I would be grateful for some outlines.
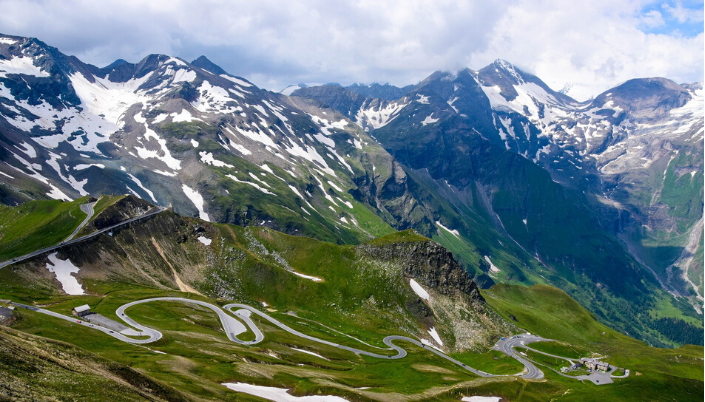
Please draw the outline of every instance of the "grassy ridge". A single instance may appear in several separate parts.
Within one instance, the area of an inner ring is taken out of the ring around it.
[[[80,210],[80,205],[85,203],[87,198],[83,197],[72,202],[63,202],[59,200],[43,201],[31,201],[16,207],[10,207],[0,204],[0,261],[23,255],[36,250],[57,244],[66,239],[87,215]]]

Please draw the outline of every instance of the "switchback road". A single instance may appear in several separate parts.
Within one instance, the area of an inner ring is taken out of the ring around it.
[[[134,344],[149,344],[162,338],[161,332],[138,323],[127,315],[126,311],[129,307],[143,303],[161,301],[190,303],[211,309],[218,315],[227,337],[233,342],[243,345],[254,345],[264,340],[264,335],[250,318],[254,314],[287,332],[298,337],[344,350],[360,355],[364,355],[381,359],[400,359],[407,356],[407,351],[392,342],[397,341],[408,342],[431,352],[470,372],[482,377],[500,377],[473,368],[453,358],[434,348],[423,344],[417,340],[408,337],[395,335],[384,337],[383,342],[387,345],[390,352],[397,352],[393,355],[385,355],[371,352],[339,344],[307,335],[289,327],[271,316],[248,305],[240,304],[229,304],[221,308],[215,305],[201,301],[177,297],[161,297],[140,300],[127,303],[119,307],[116,311],[117,316],[129,325],[137,329],[143,337],[138,339],[131,338],[120,333],[68,316],[36,307],[13,302],[15,306],[44,314],[98,330],[124,342]],[[525,359],[518,358],[512,351],[510,355],[514,357],[525,365],[525,370],[515,376],[530,379],[543,378],[543,373]],[[246,326],[222,310],[226,310],[245,322],[255,335],[255,339],[251,341],[242,341],[236,337],[240,334],[246,332]]]

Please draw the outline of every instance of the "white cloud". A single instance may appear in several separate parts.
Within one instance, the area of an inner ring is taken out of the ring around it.
[[[644,21],[644,17],[653,19],[654,14],[643,15],[640,11],[644,5],[639,2],[616,2],[612,0],[595,0],[588,2],[568,2],[561,0],[521,1],[508,8],[504,18],[493,27],[492,41],[487,48],[473,54],[473,64],[481,66],[493,60],[498,54],[542,78],[553,88],[559,89],[568,83],[572,84],[571,95],[580,100],[584,100],[630,78],[659,76],[671,78],[678,82],[703,80],[703,34],[690,38],[674,35],[645,33],[638,28]]]
[[[660,12],[656,10],[651,10],[643,15],[641,19],[641,23],[648,27],[655,27],[664,26],[665,22]]]
[[[667,3],[663,3],[662,7],[667,13],[676,19],[681,23],[692,22],[703,22],[704,16],[702,10],[692,9],[687,8],[683,6],[682,1],[676,1],[674,7]]]
[[[232,0],[159,0],[147,1],[125,0],[0,0],[0,26],[3,33],[37,37],[67,53],[97,65],[106,65],[119,57],[134,62],[151,53],[163,53],[191,59],[204,54],[230,72],[245,77],[266,88],[279,89],[297,82],[388,82],[399,85],[418,82],[437,69],[453,70],[468,66],[478,69],[497,58],[506,59],[538,75],[556,89],[573,82],[577,97],[585,97],[626,79],[639,76],[666,76],[680,82],[702,80],[703,64],[703,37],[644,33],[639,28],[661,26],[666,15],[685,21],[693,20],[692,12],[680,3],[642,11],[653,2],[639,0],[574,2],[559,0],[510,0],[505,2],[433,0],[348,1],[306,0]]]

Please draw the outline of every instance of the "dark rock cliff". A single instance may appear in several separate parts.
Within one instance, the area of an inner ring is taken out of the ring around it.
[[[404,274],[417,280],[424,285],[436,289],[440,294],[451,295],[459,291],[469,296],[473,301],[485,303],[485,299],[481,295],[475,283],[454,258],[452,253],[439,244],[430,240],[422,242],[393,243],[381,246],[362,245],[358,248],[372,258],[382,261],[394,261],[403,265]]]
[[[114,225],[118,223],[147,213],[150,209],[155,208],[153,205],[146,201],[131,195],[127,195],[105,210],[98,214],[94,220],[86,226],[90,228],[100,229]]]

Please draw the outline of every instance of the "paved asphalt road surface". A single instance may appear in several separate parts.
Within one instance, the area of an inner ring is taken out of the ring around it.
[[[310,336],[302,333],[291,328],[272,317],[250,306],[242,304],[227,304],[223,308],[236,314],[242,315],[243,310],[248,311],[257,315],[286,331],[296,336],[309,340],[352,352],[356,354],[364,355],[382,359],[401,359],[407,355],[407,351],[391,342],[396,340],[408,342],[416,345],[432,352],[443,358],[444,358],[465,369],[483,377],[490,377],[492,375],[473,368],[446,355],[440,351],[433,348],[429,347],[414,339],[402,336],[387,336],[382,341],[388,346],[390,351],[396,351],[397,355],[384,355],[342,345]],[[253,331],[256,328],[250,319],[248,324]],[[234,308],[238,308],[237,312],[233,312]],[[257,328],[257,332],[261,333]]]
[[[115,338],[128,343],[139,344],[154,342],[161,337],[161,333],[154,331],[159,335],[155,337],[151,332],[147,334],[151,337],[148,339],[134,339],[104,327],[92,324],[76,317],[67,316],[44,309],[33,306],[12,302],[14,306],[26,309],[44,314],[67,321],[86,327],[100,331]]]
[[[231,341],[240,342],[236,336],[247,331],[247,327],[231,316],[227,314],[219,307],[209,303],[201,301],[183,298],[171,297],[161,297],[159,298],[152,298],[135,301],[120,306],[116,311],[117,316],[128,324],[136,328],[141,331],[150,335],[150,339],[143,343],[148,343],[159,339],[163,336],[159,331],[149,328],[138,323],[125,314],[125,310],[130,307],[139,304],[156,301],[172,301],[189,303],[199,305],[213,310],[218,316],[227,336]]]
[[[134,344],[148,344],[160,339],[163,335],[159,331],[139,324],[127,315],[126,309],[137,304],[159,301],[181,302],[196,304],[213,310],[218,316],[228,338],[232,341],[242,345],[253,345],[262,341],[264,336],[251,319],[250,315],[255,314],[286,331],[296,336],[315,342],[324,344],[361,355],[369,356],[382,359],[403,359],[407,354],[406,350],[394,344],[393,341],[401,341],[408,342],[431,352],[461,367],[482,377],[494,377],[496,376],[473,368],[455,359],[432,347],[423,344],[417,340],[407,337],[394,335],[385,337],[382,341],[389,347],[388,351],[395,351],[396,355],[384,355],[342,345],[310,336],[302,333],[291,328],[272,317],[250,306],[242,304],[228,304],[222,308],[206,302],[178,297],[161,297],[140,300],[128,303],[119,307],[116,311],[117,316],[125,322],[138,330],[144,338],[137,339],[131,338],[120,333],[88,323],[74,317],[67,316],[44,309],[18,303],[13,303],[15,306],[44,314],[98,330],[124,342]],[[236,336],[247,331],[247,327],[233,317],[225,313],[223,309],[228,311],[245,322],[256,336],[254,341],[241,341]],[[529,362],[522,359],[517,359],[530,366],[521,373],[516,375],[526,378],[542,378],[542,373]]]
[[[520,334],[504,340],[500,340],[493,348],[511,356],[523,363],[529,371],[523,378],[543,378],[543,373],[530,361],[520,356],[512,349],[515,347],[523,347],[538,353],[564,360],[568,362],[576,361],[579,359],[571,359],[561,356],[551,354],[528,347],[527,345],[534,342],[547,341],[551,341],[550,339],[546,339],[530,334]],[[613,378],[625,378],[629,376],[629,370],[625,370],[625,374],[621,376],[617,376],[611,375],[620,368],[610,365],[610,370],[606,372],[595,370],[589,374],[574,376],[568,375],[557,370],[551,369],[553,371],[562,376],[578,380],[587,380],[599,385],[603,385],[613,383]]]
[[[0,262],[0,269],[6,266],[10,265],[32,258],[65,246],[81,242],[130,223],[150,217],[166,210],[166,208],[160,207],[156,209],[134,218],[129,219],[79,238],[67,241],[64,241],[57,245],[37,250],[31,253],[2,262]]]
[[[94,213],[94,208],[95,202],[91,203],[85,204],[80,205],[80,210],[87,214],[87,215],[83,222],[75,229],[71,235],[66,238],[65,242],[71,240],[88,222],[92,217]]]
[[[522,377],[524,378],[539,379],[543,378],[543,372],[536,367],[533,363],[522,357],[512,349],[515,347],[522,346],[529,343],[543,341],[550,341],[550,340],[533,335],[525,334],[521,334],[497,342],[493,348],[493,349],[498,350],[514,358],[524,364],[526,373]]]
[[[312,341],[352,352],[359,355],[364,355],[382,359],[401,359],[407,355],[406,350],[394,344],[393,341],[401,341],[408,342],[431,352],[481,377],[502,377],[508,375],[494,375],[472,368],[434,348],[408,337],[394,335],[385,337],[383,341],[395,355],[384,355],[342,345],[310,336],[291,328],[265,313],[245,304],[228,304],[222,308],[206,302],[178,297],[160,297],[134,301],[120,306],[116,311],[117,316],[125,322],[138,330],[141,338],[135,339],[109,329],[79,319],[36,307],[12,302],[15,306],[41,313],[97,330],[122,341],[132,344],[149,344],[162,338],[161,332],[137,323],[124,312],[131,306],[149,302],[162,301],[191,303],[211,309],[218,315],[227,337],[233,342],[243,345],[254,345],[265,339],[261,331],[251,319],[252,313],[293,335]],[[524,372],[513,375],[528,379],[542,379],[545,375],[530,361],[520,356],[514,351],[513,347],[525,347],[531,343],[552,340],[529,334],[520,334],[498,341],[493,348],[514,358],[525,366]],[[596,371],[588,375],[576,376],[569,376],[554,370],[557,374],[578,380],[587,380],[599,385],[613,383],[612,378],[626,378],[630,373],[628,369],[623,376],[611,376],[618,368],[612,366],[610,371],[606,373]],[[247,326],[256,335],[253,341],[241,341],[236,336],[247,331]],[[224,311],[228,311],[246,323],[243,324]],[[544,354],[570,361],[566,357]]]

